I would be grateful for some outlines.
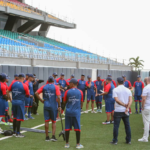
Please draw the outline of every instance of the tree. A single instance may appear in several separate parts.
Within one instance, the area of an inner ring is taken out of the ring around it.
[[[130,63],[127,65],[132,66],[134,67],[136,71],[144,68],[142,67],[144,66],[142,62],[145,62],[143,60],[139,60],[139,56],[136,58],[131,58],[129,59]]]

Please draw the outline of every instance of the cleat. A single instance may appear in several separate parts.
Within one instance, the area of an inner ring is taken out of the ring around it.
[[[65,148],[69,148],[71,146],[69,144],[65,144]]]
[[[21,134],[16,134],[16,138],[24,138],[25,136]]]
[[[140,142],[147,142],[149,141],[143,138],[142,138],[137,140]]]
[[[7,126],[8,125],[14,125],[12,123],[8,122],[7,123],[3,124]]]
[[[110,121],[106,121],[104,122],[101,123],[105,125],[111,124]]]
[[[132,142],[127,142],[125,143],[130,145],[131,143]]]
[[[27,112],[25,115],[26,116],[28,116]]]
[[[114,121],[110,121],[111,124],[114,124]]]
[[[102,113],[102,109],[101,108],[99,112]]]
[[[56,142],[57,140],[54,134],[51,139],[51,141]]]
[[[115,145],[117,145],[117,142],[112,142],[114,141],[110,142],[110,144]]]
[[[36,119],[31,116],[29,116],[28,119]]]
[[[48,137],[50,136],[46,137],[45,141],[49,141],[52,140]]]
[[[91,111],[91,113],[98,113],[95,111]]]
[[[28,118],[24,117],[24,120],[28,120]]]
[[[76,147],[78,149],[84,148],[84,146],[80,144],[77,144]]]
[[[98,114],[99,110],[98,108],[96,112],[97,112]]]
[[[13,136],[16,136],[16,132],[13,132]]]
[[[88,113],[88,111],[83,112],[86,113]]]

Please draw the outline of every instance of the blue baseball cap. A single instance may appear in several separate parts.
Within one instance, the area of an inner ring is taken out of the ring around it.
[[[54,80],[53,76],[49,76],[48,81],[54,81]]]
[[[101,77],[99,74],[97,77]]]
[[[34,77],[34,75],[32,74],[28,74],[29,77]]]
[[[123,78],[127,76],[126,75],[122,75]]]
[[[112,75],[110,74],[108,74],[108,77],[112,77]]]
[[[106,80],[112,81],[112,78],[111,77],[107,77]]]
[[[91,78],[90,74],[89,76],[88,74],[87,78]]]
[[[63,73],[61,73],[61,76],[65,76],[65,74]]]
[[[73,78],[68,82],[72,83],[77,84],[78,80],[77,82],[77,79]]]
[[[17,76],[22,77],[26,78],[25,77],[25,74],[23,73],[21,73]]]
[[[123,82],[125,80],[121,77],[118,77],[117,80],[119,82]]]
[[[137,78],[141,78],[141,76],[139,75],[137,75]]]
[[[85,74],[81,74],[81,76],[85,76]]]
[[[7,77],[8,76],[4,73],[1,73],[0,75],[2,79],[6,79]]]
[[[74,78],[76,76],[73,74],[70,76]]]
[[[58,76],[57,73],[53,73],[54,76]]]
[[[18,74],[15,74],[14,77],[18,77]]]
[[[26,76],[29,76],[29,73],[27,73]]]

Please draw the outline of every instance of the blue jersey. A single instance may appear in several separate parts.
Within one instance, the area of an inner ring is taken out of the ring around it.
[[[26,79],[22,82],[25,83],[26,83],[27,80]]]
[[[88,87],[89,83],[89,81],[86,81],[87,91],[87,95],[89,93],[93,94],[94,92],[94,87],[96,87],[95,83],[93,82],[91,82],[91,87],[90,88]]]
[[[67,84],[66,80],[62,79],[64,80],[59,79],[58,81],[59,85],[61,85],[63,88],[67,86]],[[61,96],[63,99],[65,91],[61,91]]]
[[[86,81],[84,80],[80,80],[82,79],[78,80],[78,83],[77,88],[79,89],[84,93],[85,93],[86,83]]]
[[[142,94],[142,90],[144,87],[144,83],[141,81],[137,82],[139,81],[135,81],[133,85],[133,86],[135,89],[135,95],[137,96],[141,96]]]
[[[12,91],[12,100],[14,101],[18,100],[25,101],[25,98],[26,96],[29,97],[29,90],[26,84],[23,83],[19,81],[17,81],[15,82],[8,87],[8,90],[11,91]]]
[[[30,96],[31,94],[33,97],[34,93],[33,88],[33,83],[28,81],[25,82],[25,83],[28,87],[30,92]]]
[[[94,81],[94,82],[97,88],[97,93],[99,94],[103,93],[99,90],[103,90],[102,82],[105,80],[101,80],[99,81],[98,80]]]
[[[59,87],[53,84],[47,84],[43,86],[39,89],[36,91],[40,94],[41,93],[43,93],[44,105],[44,109],[53,110],[57,110],[57,104],[56,97],[61,94],[60,93]]]
[[[66,116],[74,117],[75,116],[80,116],[81,114],[81,101],[83,101],[83,92],[80,90],[76,88],[72,88],[68,90],[65,92],[64,99],[64,101],[68,102],[66,104]]]
[[[126,80],[125,82],[124,80],[124,85],[127,89],[128,88],[132,86],[130,81]]]
[[[113,83],[108,83],[110,84],[107,84],[105,88],[105,92],[108,92],[107,96],[106,94],[105,97],[105,101],[114,102],[115,101],[113,97],[113,90],[115,87]]]

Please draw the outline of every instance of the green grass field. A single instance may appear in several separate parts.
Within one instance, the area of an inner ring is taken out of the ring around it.
[[[87,114],[82,114],[81,119],[81,144],[83,144],[85,150],[111,150],[109,149],[118,150],[134,150],[149,150],[150,148],[149,143],[142,143],[138,142],[138,139],[142,137],[143,133],[143,127],[142,116],[133,113],[130,117],[130,121],[132,134],[132,144],[130,145],[125,144],[125,132],[123,123],[121,122],[119,131],[118,144],[119,145],[112,145],[108,143],[112,140],[113,132],[113,125],[102,125],[102,122],[106,120],[106,115],[104,111],[105,111],[103,106],[103,112],[101,115],[100,113],[96,114],[91,114],[90,112]],[[41,133],[37,133],[27,132],[23,134],[27,137],[20,139],[22,138],[17,138],[13,137],[0,141],[1,148],[0,149],[3,150],[9,150],[7,149],[16,150],[48,150],[48,149],[52,150],[65,149],[64,147],[65,143],[62,138],[61,136],[59,139],[58,135],[61,131],[61,126],[60,122],[61,121],[57,122],[56,137],[59,140],[56,142],[45,142],[45,134]],[[26,127],[30,128],[44,123],[43,110],[43,105],[44,104],[40,103],[39,112],[40,116],[32,116],[36,118],[34,119],[36,120],[31,120],[25,121],[22,123],[22,127]],[[76,145],[76,141],[75,132],[71,130],[70,139],[70,150],[74,150]],[[134,112],[134,103],[133,101],[132,108],[132,112]],[[44,131],[44,126],[37,129],[43,129]],[[0,125],[3,129],[5,125]],[[0,139],[4,136],[0,135]],[[50,132],[51,130],[51,123],[50,125]],[[85,107],[85,102],[84,105]]]

